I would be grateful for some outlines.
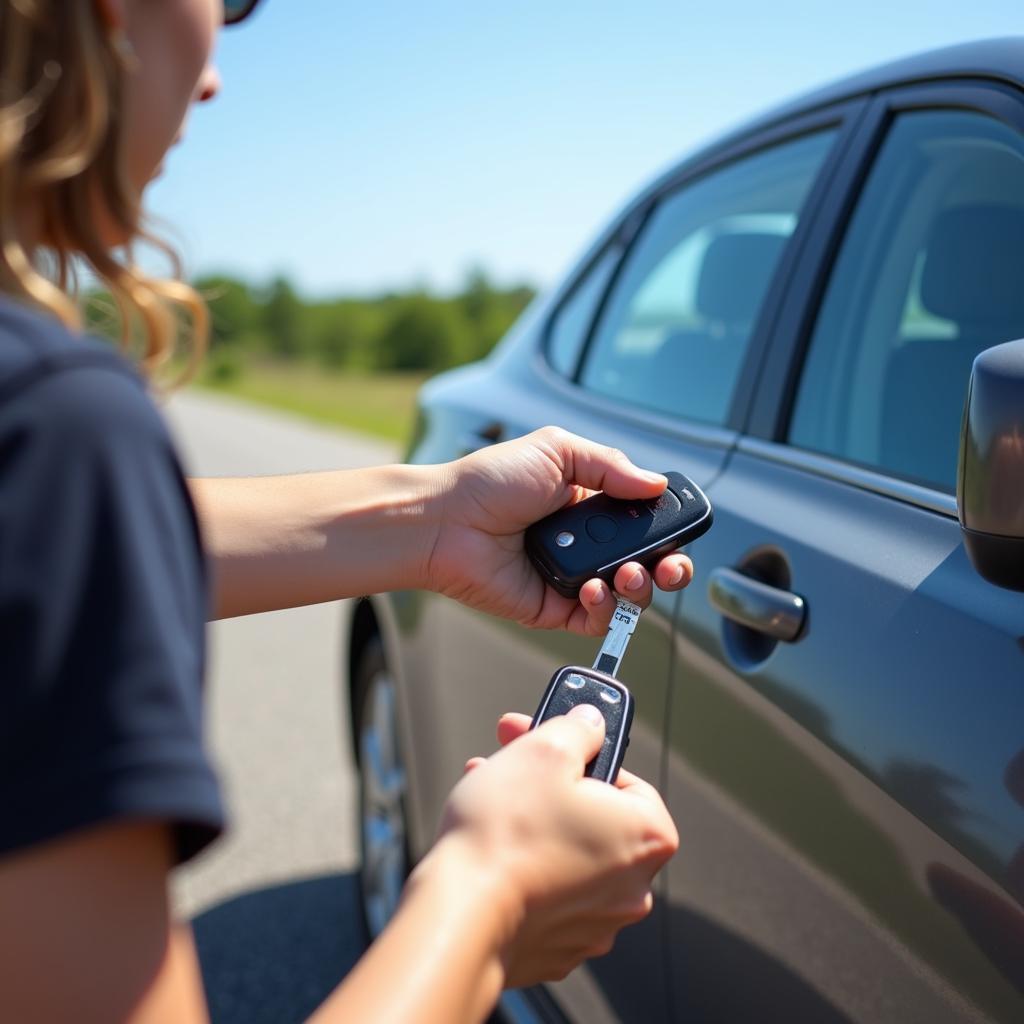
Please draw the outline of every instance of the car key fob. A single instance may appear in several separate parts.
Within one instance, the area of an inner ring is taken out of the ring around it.
[[[658,498],[642,500],[612,498],[603,492],[561,509],[530,526],[525,533],[525,549],[532,562],[550,586],[563,596],[575,598],[587,579],[599,577],[613,587],[614,574],[621,565],[634,560],[651,569],[660,558],[698,538],[711,526],[713,515],[710,503],[699,487],[679,472],[667,472],[668,486]]]
[[[633,715],[634,703],[631,693],[620,681],[596,669],[570,665],[557,670],[546,689],[532,723],[531,729],[550,718],[565,714],[578,704],[590,704],[598,708],[605,720],[606,732],[604,743],[595,758],[588,763],[585,770],[587,776],[614,784],[628,744],[629,731]]]

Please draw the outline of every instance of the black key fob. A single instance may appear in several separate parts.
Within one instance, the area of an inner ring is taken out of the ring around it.
[[[583,584],[590,578],[599,577],[612,586],[616,570],[628,561],[637,560],[650,570],[661,557],[697,539],[711,526],[713,515],[710,503],[699,487],[679,472],[667,472],[668,487],[658,498],[645,500],[616,499],[601,493],[560,510],[530,526],[525,532],[525,549],[532,562],[550,586],[565,597],[576,598]]]
[[[629,740],[629,732],[634,710],[634,702],[631,693],[619,680],[595,669],[571,665],[560,668],[552,678],[544,694],[533,720],[532,729],[552,717],[565,714],[578,704],[591,704],[600,710],[605,719],[606,731],[604,743],[595,758],[587,764],[585,771],[587,776],[611,783],[615,783]]]

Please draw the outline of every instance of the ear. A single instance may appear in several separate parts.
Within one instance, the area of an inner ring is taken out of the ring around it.
[[[127,15],[126,8],[126,0],[93,0],[95,9],[101,24],[108,30],[124,29]]]

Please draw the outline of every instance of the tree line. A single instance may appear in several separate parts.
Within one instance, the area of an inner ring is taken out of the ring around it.
[[[484,357],[532,299],[535,291],[527,285],[503,288],[496,286],[482,269],[473,269],[455,294],[444,296],[421,289],[363,297],[342,297],[327,301],[304,301],[285,277],[278,277],[261,289],[231,276],[211,275],[192,282],[207,300],[211,315],[212,363],[227,368],[250,357],[314,361],[326,367],[367,371],[437,371]]]

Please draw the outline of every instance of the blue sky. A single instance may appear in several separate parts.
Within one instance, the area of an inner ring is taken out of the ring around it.
[[[170,154],[163,177],[149,191],[149,208],[168,223],[190,273],[225,270],[259,283],[283,272],[309,297],[426,285],[446,291],[458,286],[472,264],[482,264],[500,280],[550,285],[630,193],[698,142],[776,103],[850,72],[909,53],[963,41],[1024,33],[1024,7],[1016,0],[858,0],[843,5],[817,0],[706,2],[527,0],[511,4],[326,0],[265,0],[250,22],[222,33],[216,58],[225,84],[219,98],[193,112],[184,144]]]

